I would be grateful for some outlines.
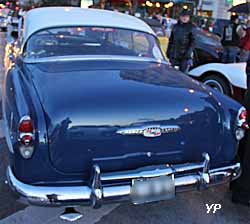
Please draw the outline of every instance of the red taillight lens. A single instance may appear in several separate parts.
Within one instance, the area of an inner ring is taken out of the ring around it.
[[[241,120],[245,120],[246,122],[247,118],[247,111],[246,110],[242,110],[239,116],[240,121]]]
[[[242,129],[247,130],[249,129],[248,120],[248,114],[246,109],[242,109],[239,114],[239,124],[241,125],[239,125]]]
[[[33,123],[31,118],[27,115],[22,117],[19,123],[19,129],[18,127],[19,133],[19,144],[20,142],[19,148],[21,156],[25,159],[27,159],[31,158],[34,152],[34,143],[33,145],[34,136]]]
[[[23,119],[22,119],[19,125],[19,132],[26,133],[32,133],[33,131],[33,124],[30,118],[25,118]]]
[[[248,115],[246,110],[243,106],[242,108],[240,108],[237,118],[236,126],[237,124],[237,126],[235,130],[235,136],[238,141],[242,140],[244,138],[245,134],[245,133],[249,128],[248,119]]]
[[[24,135],[23,137],[22,135],[21,142],[24,146],[30,146],[31,145],[33,140],[32,136],[28,135]]]

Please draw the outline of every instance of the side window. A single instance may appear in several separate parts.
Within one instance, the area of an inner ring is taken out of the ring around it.
[[[119,31],[112,33],[109,34],[108,39],[109,42],[117,46],[125,48],[131,50],[133,50],[133,46],[132,33],[125,30],[119,30]]]
[[[144,55],[145,54],[147,55],[149,52],[150,45],[148,41],[148,40],[145,35],[142,34],[144,33],[134,32],[133,33],[133,37],[134,49],[135,53]]]

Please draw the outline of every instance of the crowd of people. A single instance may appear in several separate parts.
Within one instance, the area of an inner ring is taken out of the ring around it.
[[[230,21],[230,23],[226,26],[224,28],[222,39],[222,43],[224,47],[224,56],[222,60],[222,62],[246,62],[248,59],[250,52],[250,18],[247,19],[245,23],[239,23],[239,17],[236,15],[232,15]]]

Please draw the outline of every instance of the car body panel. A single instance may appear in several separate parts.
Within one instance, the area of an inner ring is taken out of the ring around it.
[[[194,67],[197,67],[204,64],[213,63],[217,63],[221,62],[221,58],[223,54],[223,47],[218,36],[215,35],[211,33],[203,31],[203,30],[197,28],[196,31],[196,35],[194,53],[194,57],[193,59],[194,63]]]
[[[25,181],[40,182],[53,180],[72,179],[82,177],[82,181],[87,179],[90,174],[90,170],[94,163],[98,163],[104,171],[122,170],[152,164],[158,164],[166,162],[177,163],[195,160],[199,161],[203,151],[210,151],[212,158],[211,166],[215,167],[224,164],[230,164],[235,157],[237,143],[233,133],[234,122],[239,106],[236,102],[228,110],[221,107],[216,97],[211,96],[204,86],[164,64],[145,62],[115,62],[111,63],[90,61],[86,62],[76,62],[24,64],[20,61],[20,75],[16,74],[14,80],[10,81],[11,85],[21,84],[25,78],[28,88],[22,88],[23,93],[16,99],[5,97],[7,119],[10,126],[11,111],[17,100],[21,108],[14,117],[17,121],[24,113],[37,114],[34,105],[38,105],[40,112],[35,124],[42,127],[37,138],[39,140],[34,157],[27,162],[19,156],[13,156],[17,176]],[[181,132],[164,134],[158,138],[148,139],[142,136],[123,136],[116,133],[120,128],[129,127],[139,127],[147,125],[180,125]],[[11,127],[12,131],[14,150],[17,154],[17,138],[16,127]],[[41,163],[38,169],[32,171],[31,166]],[[201,128],[205,128],[206,135],[199,136]],[[29,100],[24,103],[28,108],[22,106],[26,96]],[[36,95],[28,97],[31,92]],[[26,170],[29,165],[31,170]],[[8,77],[12,76],[11,72]]]
[[[199,78],[200,77],[206,73],[218,73],[222,75],[224,77],[234,86],[243,89],[247,89],[246,83],[246,73],[245,71],[246,67],[246,63],[222,64],[224,63],[209,63],[211,64],[202,65],[193,69],[189,71],[189,75]]]
[[[216,143],[208,141],[205,148],[215,150],[212,155],[216,155],[216,149],[220,148],[220,136],[222,132],[222,124],[212,125],[220,119],[216,101],[207,103],[208,93],[188,79],[183,75],[162,65],[142,63],[111,62],[107,67],[105,61],[100,62],[56,63],[45,63],[28,67],[33,77],[33,81],[36,88],[46,115],[50,147],[50,153],[53,164],[62,172],[73,173],[83,173],[88,171],[89,167],[82,164],[91,164],[95,161],[102,166],[115,170],[126,169],[138,167],[135,158],[142,159],[146,163],[169,161],[175,163],[181,160],[191,160],[189,150],[195,150],[198,158],[202,153],[201,145],[205,142],[196,142],[195,148],[189,141],[191,137],[183,136],[184,129],[190,129],[196,139],[195,133],[199,133],[199,128],[207,125],[207,133],[216,133],[217,139]],[[182,130],[175,134],[167,134],[155,140],[150,140],[140,136],[121,136],[115,133],[118,128],[151,125],[180,125]],[[195,113],[199,109],[201,116],[212,118],[206,121],[200,118],[200,122],[189,126],[189,122],[197,120]],[[180,84],[173,80],[179,74]],[[152,153],[151,158],[147,159],[146,153]],[[54,89],[54,82],[58,86],[57,90]],[[195,93],[189,92],[188,85]],[[202,141],[211,138],[207,135]],[[173,105],[177,101],[179,105]],[[43,86],[39,85],[43,81]],[[67,89],[62,88],[67,85]]]

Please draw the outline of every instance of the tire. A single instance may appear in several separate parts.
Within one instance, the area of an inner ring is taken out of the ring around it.
[[[221,77],[217,75],[209,75],[205,77],[202,81],[203,83],[220,92],[226,95],[230,96],[231,94],[230,87],[228,81],[222,77]]]

